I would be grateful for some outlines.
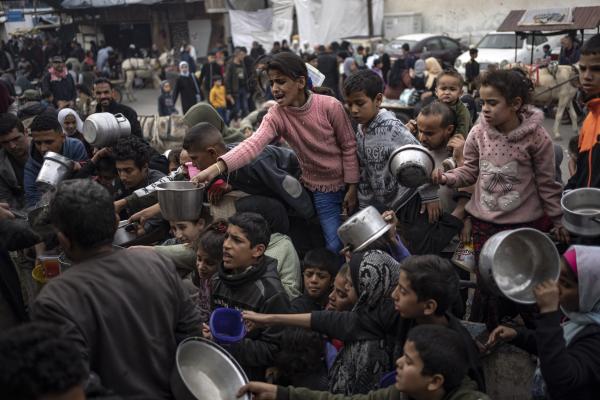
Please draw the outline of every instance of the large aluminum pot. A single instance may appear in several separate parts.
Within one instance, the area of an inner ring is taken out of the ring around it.
[[[240,387],[248,383],[248,379],[243,370],[234,358],[225,350],[214,342],[198,337],[191,337],[180,343],[177,350],[175,367],[171,376],[171,389],[176,400],[226,400],[237,399],[236,394]],[[250,400],[250,395],[245,395],[242,399]]]
[[[163,218],[169,221],[197,221],[200,217],[202,210],[203,200],[205,189],[203,185],[199,186],[191,182],[185,181],[173,181],[171,182],[165,182],[157,185],[158,200]]]
[[[417,145],[404,145],[393,151],[388,160],[388,170],[398,181],[403,186],[412,188],[421,186],[429,181],[435,165],[434,159],[430,152],[424,147]]]
[[[129,135],[131,132],[131,126],[129,121],[121,113],[115,114],[104,112],[92,114],[85,120],[82,134],[87,142],[93,146],[98,148],[111,146],[115,144],[119,138]]]
[[[375,207],[369,206],[350,217],[347,221],[338,228],[338,235],[345,247],[349,247],[353,251],[361,251],[388,231],[393,226],[387,223]]]
[[[71,173],[74,167],[74,161],[71,160],[57,153],[51,152],[47,152],[44,157],[44,161],[36,179],[36,184],[39,186],[46,186],[55,187]]]
[[[581,188],[570,191],[563,196],[561,200],[561,205],[563,212],[562,224],[570,232],[579,236],[590,237],[600,236],[600,189],[596,188]]]
[[[553,242],[546,234],[531,228],[522,228],[518,229],[503,231],[492,236],[486,241],[481,250],[479,261],[479,270],[482,281],[491,291],[505,296],[516,303],[531,304],[535,303],[533,288],[540,283],[549,279],[557,280],[560,273],[560,257],[558,251]]]

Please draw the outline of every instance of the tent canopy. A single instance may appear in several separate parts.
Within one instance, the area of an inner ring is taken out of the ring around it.
[[[557,24],[543,23],[528,25],[521,24],[522,19],[527,10],[511,10],[508,15],[497,30],[499,32],[530,32],[576,30],[593,29],[600,26],[600,6],[591,6],[589,7],[576,7],[571,9],[572,23]],[[546,10],[540,10],[541,15]]]

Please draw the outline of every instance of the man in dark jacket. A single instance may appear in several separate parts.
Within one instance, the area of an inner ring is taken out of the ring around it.
[[[216,76],[221,76],[222,78],[221,68],[216,62],[215,52],[209,52],[207,58],[207,62],[202,65],[199,81],[205,99],[208,99],[210,91],[213,85],[213,78]]]
[[[173,369],[177,344],[187,337],[200,335],[201,322],[198,310],[187,294],[172,262],[153,251],[138,249],[115,250],[111,245],[116,228],[113,202],[109,192],[96,182],[89,180],[70,180],[60,184],[50,206],[50,217],[62,249],[73,263],[72,267],[58,278],[48,282],[31,307],[32,320],[55,323],[61,326],[64,335],[83,356],[89,370],[98,374],[103,384],[124,397],[144,399],[173,399],[168,378]]]
[[[318,67],[319,71],[325,75],[325,79],[322,85],[329,88],[333,90],[337,97],[339,98],[339,72],[337,58],[335,54],[328,48],[326,52],[324,46],[320,46],[319,49],[318,63]]]
[[[138,117],[136,111],[125,105],[116,102],[113,97],[113,87],[111,81],[105,78],[99,78],[94,83],[94,94],[97,102],[97,106],[95,112],[108,112],[114,115],[120,113],[126,117],[130,123],[131,127],[131,134],[142,138],[143,136],[141,126],[138,120]]]
[[[225,76],[225,82],[227,97],[229,101],[235,103],[237,117],[245,117],[248,113],[248,83],[249,75],[244,62],[244,53],[241,49],[237,48],[234,53],[232,61],[228,64]]]
[[[26,135],[24,127],[20,120],[15,116],[8,113],[0,115],[0,158],[0,203],[8,203],[11,208],[20,209],[25,208],[24,175],[25,165],[29,157],[30,137]]]
[[[61,56],[56,56],[51,59],[52,66],[43,77],[41,82],[42,94],[45,96],[50,93],[52,94],[54,105],[59,108],[70,107],[74,107],[77,94],[75,83],[72,77],[68,72]]]

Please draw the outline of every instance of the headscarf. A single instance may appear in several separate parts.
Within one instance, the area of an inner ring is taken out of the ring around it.
[[[350,76],[352,73],[352,69],[351,71],[352,64],[356,62],[355,58],[353,57],[348,57],[344,60],[343,67],[343,71],[346,77]]]
[[[253,212],[262,216],[269,224],[272,233],[277,233],[288,234],[289,230],[289,219],[285,208],[281,202],[273,198],[257,195],[253,195],[238,199],[235,204],[236,210],[238,212]]]
[[[51,81],[59,81],[67,77],[68,72],[66,67],[64,67],[61,71],[57,71],[54,67],[50,67],[48,70],[49,74],[50,72],[50,77]]]
[[[185,61],[181,61],[179,64],[179,68],[180,74],[181,76],[185,76],[186,77],[190,75],[189,66],[189,64]],[[188,69],[185,73],[181,71],[181,67],[184,66],[184,65],[188,67]]]
[[[430,90],[434,82],[438,75],[442,72],[442,68],[437,59],[433,57],[430,57],[425,60],[427,75],[426,87]]]
[[[83,133],[83,122],[79,116],[76,111],[70,108],[64,108],[59,111],[58,116],[58,120],[66,135],[66,132],[64,128],[64,122],[65,118],[69,115],[73,115],[75,117],[76,121],[76,128],[77,132],[82,133]]]
[[[243,141],[245,139],[242,132],[233,128],[229,128],[215,109],[209,104],[205,102],[201,102],[192,106],[184,115],[184,121],[190,128],[198,124],[198,123],[205,122],[209,123],[221,131],[225,144],[236,143]]]
[[[360,340],[347,343],[338,355],[330,371],[330,384],[329,391],[333,393],[342,393],[346,395],[365,393],[377,388],[379,381],[384,374],[393,368],[392,351],[384,339],[372,339],[370,340]],[[351,312],[367,313],[379,307],[385,299],[389,298],[399,277],[400,265],[388,254],[379,250],[370,250],[353,254],[350,264],[350,272],[352,279],[352,283],[357,293],[358,299]]]
[[[426,69],[426,65],[424,60],[420,59],[419,59],[415,61],[414,69],[415,75],[415,76],[420,78],[423,77]]]

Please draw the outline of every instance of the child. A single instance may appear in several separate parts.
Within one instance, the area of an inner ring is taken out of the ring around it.
[[[222,83],[222,78],[220,75],[216,75],[212,78],[213,80],[213,85],[210,91],[209,96],[209,102],[217,111],[226,124],[228,123],[227,112],[226,90],[224,85]]]
[[[565,189],[573,189],[585,187],[591,187],[600,188],[600,148],[598,138],[598,129],[600,122],[600,35],[593,35],[581,48],[581,57],[579,61],[579,66],[580,72],[579,79],[587,101],[586,105],[590,112],[584,121],[580,131],[576,171],[567,184]]]
[[[552,140],[542,125],[544,113],[528,104],[529,96],[528,86],[521,75],[515,72],[502,70],[486,74],[481,83],[480,93],[483,104],[483,116],[467,138],[464,149],[464,165],[444,173],[439,169],[433,170],[432,181],[456,188],[469,186],[476,183],[473,195],[465,207],[471,217],[473,242],[477,261],[481,248],[488,238],[501,231],[523,227],[530,227],[546,232],[551,230],[563,241],[568,241],[568,234],[562,226],[560,201],[562,188],[555,180],[554,153]],[[473,320],[486,321],[491,330],[498,325],[501,315],[497,315],[495,304],[481,304],[482,300],[488,301],[488,295],[476,292],[472,313]],[[489,296],[491,303],[495,302],[497,298]],[[500,302],[508,301],[501,298]]]
[[[478,48],[471,48],[469,51],[470,59],[465,65],[465,78],[467,85],[468,89],[468,93],[472,93],[476,88],[477,80],[480,74],[480,66],[476,59],[478,55]]]
[[[180,149],[174,149],[169,151],[167,159],[168,159],[169,165],[169,172],[171,173],[177,171],[181,166],[182,165],[181,160],[181,156],[182,150]]]
[[[322,310],[327,306],[329,294],[332,290],[334,279],[338,271],[339,260],[337,256],[324,248],[318,248],[309,251],[305,256],[302,265],[303,271],[304,293],[299,297],[293,300],[291,304],[291,312],[296,313],[304,313],[318,310]]]
[[[460,100],[461,94],[462,96],[464,82],[462,77],[457,71],[448,70],[440,73],[437,77],[437,83],[435,93],[438,99],[449,106],[454,111],[456,115],[455,134],[459,134],[466,138],[471,128],[471,115],[468,109]]]
[[[206,227],[194,244],[196,251],[196,268],[192,276],[192,281],[198,289],[197,303],[200,309],[202,316],[202,322],[207,323],[210,317],[210,311],[212,288],[211,280],[221,262],[223,253],[223,244],[227,230],[227,222],[224,220],[218,220]]]
[[[336,275],[333,284],[332,290],[328,297],[328,302],[326,308],[327,310],[340,311],[350,311],[354,306],[357,300],[357,295],[356,290],[352,284],[352,283],[349,271],[349,265],[345,262]]]
[[[576,173],[577,169],[578,151],[579,136],[574,136],[569,140],[568,147],[568,156],[569,154],[568,168],[569,178],[573,177]]]
[[[459,334],[443,327],[432,325],[414,327],[409,334],[403,350],[403,356],[396,361],[396,384],[390,387],[371,392],[367,395],[357,395],[344,398],[348,400],[399,400],[408,397],[415,400],[428,400],[432,399],[449,400],[489,400],[488,396],[475,390],[476,386],[466,377],[467,355]],[[251,382],[239,389],[238,396],[251,392],[256,398],[267,399],[313,399],[328,400],[341,399],[338,395],[322,392],[317,392],[304,388],[278,386],[256,382]]]
[[[177,110],[175,106],[175,102],[173,96],[171,92],[171,84],[166,80],[161,82],[161,94],[158,99],[158,110],[159,116],[169,116],[175,114],[177,114]]]
[[[270,230],[267,221],[256,213],[240,213],[229,218],[229,224],[223,245],[223,260],[213,278],[212,309],[224,307],[268,313],[286,313],[289,309],[289,302],[277,273],[276,260],[264,255],[270,236]],[[246,373],[254,379],[265,379],[265,369],[273,364],[273,356],[277,349],[281,330],[256,328],[249,331],[241,342],[229,348],[230,352],[238,361]]]
[[[226,171],[230,173],[242,167],[259,155],[263,148],[278,135],[285,139],[298,157],[302,171],[302,181],[305,187],[312,192],[316,209],[326,241],[326,246],[329,250],[337,253],[342,246],[337,235],[343,208],[348,213],[352,212],[356,205],[356,185],[359,179],[359,170],[356,152],[356,140],[349,120],[340,102],[331,97],[310,93],[308,86],[308,74],[306,66],[300,57],[290,52],[284,52],[274,55],[268,62],[266,68],[277,105],[270,108],[257,132],[230,151],[220,157],[219,161],[202,171],[193,181],[200,182],[207,182]]]
[[[533,394],[535,398],[550,398],[554,400],[571,399],[596,399],[600,390],[600,271],[597,266],[600,255],[600,247],[584,246],[571,246],[561,258],[561,269],[559,282],[549,281],[540,284],[534,288],[534,293],[540,313],[536,316],[536,330],[498,326],[490,335],[487,345],[492,346],[499,340],[510,341],[514,344],[539,357],[539,368],[534,376]],[[567,315],[568,321],[561,326],[562,311]]]

